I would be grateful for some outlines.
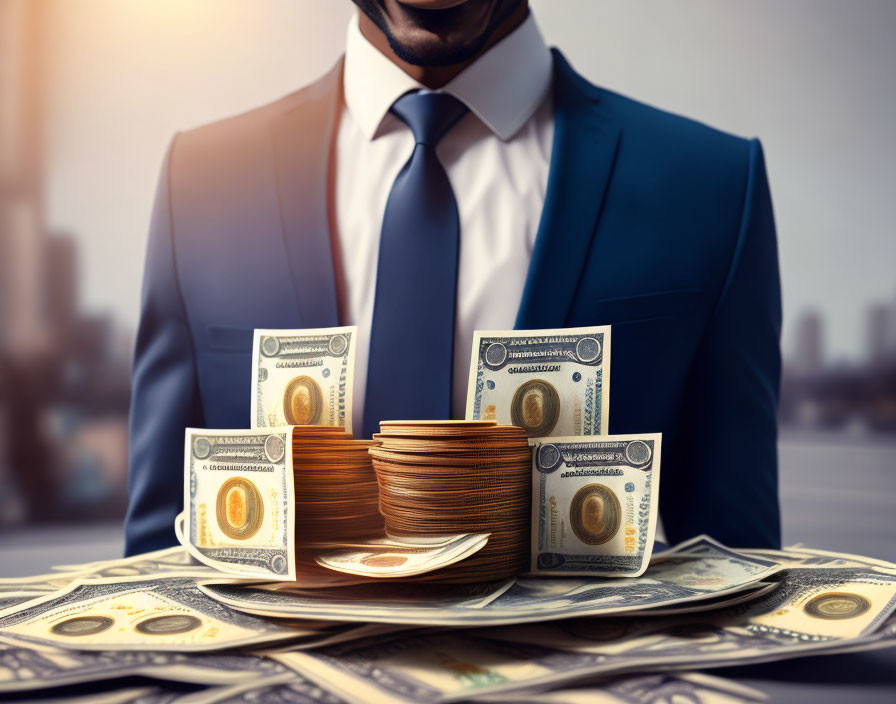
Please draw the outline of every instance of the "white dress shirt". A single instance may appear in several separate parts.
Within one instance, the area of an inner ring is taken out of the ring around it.
[[[436,151],[452,185],[459,210],[460,236],[452,390],[452,418],[464,416],[473,331],[479,329],[512,329],[518,310],[545,197],[553,134],[552,57],[531,14],[524,22],[441,89],[462,101],[471,110],[440,140]],[[423,87],[370,44],[361,34],[356,14],[349,24],[344,65],[344,104],[336,144],[335,213],[343,270],[342,311],[346,324],[358,325],[352,428],[361,429],[362,423],[381,227],[387,199],[395,178],[414,150],[414,140],[409,128],[388,110],[405,92]]]

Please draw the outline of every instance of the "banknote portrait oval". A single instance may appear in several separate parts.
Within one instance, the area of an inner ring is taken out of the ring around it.
[[[538,448],[536,459],[536,465],[540,472],[551,472],[560,462],[562,458],[561,452],[556,445],[550,444],[545,444]]]
[[[51,632],[57,635],[73,637],[86,636],[91,636],[102,632],[110,628],[114,623],[114,619],[104,616],[84,616],[66,619],[53,625]]]
[[[560,414],[560,399],[557,391],[549,382],[539,379],[532,379],[521,384],[514,394],[511,403],[511,423],[524,429],[529,437],[540,437],[549,435],[556,424]]]
[[[270,462],[275,463],[279,462],[283,457],[285,453],[285,444],[282,435],[271,435],[266,438],[264,445],[264,448],[266,456]]]
[[[360,561],[364,565],[376,567],[395,567],[400,566],[406,563],[408,559],[406,555],[388,554],[374,555],[363,556]]]
[[[264,514],[264,505],[261,493],[251,481],[243,477],[232,477],[223,483],[219,489],[216,498],[216,517],[219,528],[228,537],[235,540],[244,540],[253,536],[261,526]]]
[[[497,367],[503,365],[507,358],[507,349],[505,345],[501,343],[491,343],[486,348],[484,355],[485,362],[488,366]]]
[[[287,571],[287,559],[282,555],[278,554],[271,557],[270,566],[272,571],[277,574],[285,574]]]
[[[622,520],[621,504],[613,491],[603,484],[590,484],[578,489],[570,504],[569,514],[571,528],[580,541],[588,545],[601,545],[613,538],[619,530]]]
[[[635,466],[641,466],[647,464],[650,460],[652,455],[652,451],[648,443],[640,440],[635,440],[627,444],[625,451],[625,455],[628,462]]]
[[[843,620],[853,618],[866,613],[871,607],[871,602],[865,597],[858,594],[846,592],[831,592],[818,595],[805,604],[804,610],[808,616],[825,620]]]
[[[208,438],[204,437],[197,437],[193,443],[193,455],[198,459],[204,459],[210,456],[212,448],[211,444]]]
[[[584,363],[590,363],[595,361],[600,357],[601,351],[601,343],[595,337],[584,337],[576,343],[575,351],[578,360]]]
[[[318,423],[323,412],[323,394],[317,382],[309,376],[300,376],[294,378],[288,383],[284,392],[283,403],[284,416],[289,425],[309,425]]]
[[[278,338],[274,336],[264,336],[261,341],[260,347],[262,355],[268,357],[276,356],[280,350],[280,342]]]
[[[331,354],[335,356],[340,356],[345,353],[348,347],[348,339],[343,335],[335,335],[329,339],[328,349]]]
[[[197,629],[202,626],[202,621],[195,616],[187,614],[170,614],[150,618],[137,623],[134,629],[138,632],[147,635],[177,635],[189,632]]]

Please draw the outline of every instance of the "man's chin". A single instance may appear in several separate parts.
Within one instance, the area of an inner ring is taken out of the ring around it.
[[[493,14],[500,0],[470,0],[458,3],[403,3],[396,0],[380,0],[379,4],[382,11],[378,24],[386,36],[392,49],[399,58],[411,64],[422,66],[445,66],[458,64],[470,60],[480,51],[487,41],[493,28]]]

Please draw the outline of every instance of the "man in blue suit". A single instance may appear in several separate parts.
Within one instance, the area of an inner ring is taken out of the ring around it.
[[[134,553],[170,545],[181,500],[183,427],[237,428],[249,425],[251,337],[253,328],[313,328],[355,323],[359,328],[354,428],[369,431],[384,417],[462,417],[473,329],[531,329],[613,324],[610,433],[661,432],[665,435],[660,513],[671,543],[705,532],[732,546],[776,547],[780,542],[777,485],[776,416],[780,367],[780,290],[773,216],[761,145],[658,110],[592,85],[575,72],[559,51],[547,49],[524,0],[355,0],[360,10],[349,26],[345,55],[329,73],[312,85],[262,108],[175,136],[164,162],[150,233],[133,379],[127,552]]]

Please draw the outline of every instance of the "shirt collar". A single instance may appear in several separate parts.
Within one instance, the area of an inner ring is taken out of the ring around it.
[[[459,99],[502,140],[509,140],[534,113],[550,89],[552,77],[552,57],[531,12],[522,24],[491,48],[441,89]],[[367,139],[374,139],[380,124],[394,102],[406,92],[424,87],[381,53],[361,34],[357,12],[348,25],[343,80],[346,106]]]

